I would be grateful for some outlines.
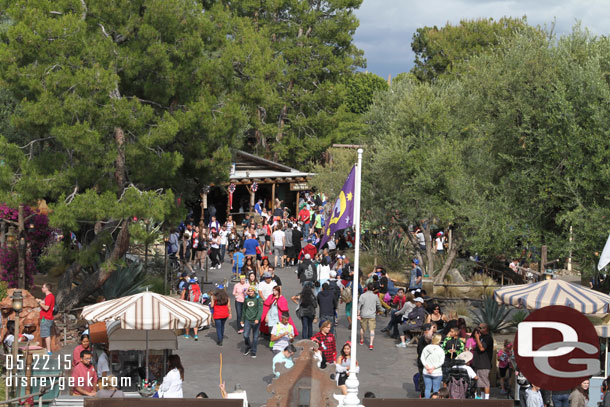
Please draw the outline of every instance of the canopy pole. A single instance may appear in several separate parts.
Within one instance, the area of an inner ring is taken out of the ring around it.
[[[146,330],[146,356],[145,354],[146,360],[146,379],[148,382],[149,378],[149,332],[150,331]]]

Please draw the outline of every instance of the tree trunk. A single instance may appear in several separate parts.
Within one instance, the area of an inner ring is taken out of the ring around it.
[[[444,264],[440,271],[434,280],[434,284],[443,284],[444,279],[452,264],[456,256],[458,251],[457,246],[454,241],[454,244],[450,248],[448,255]]]
[[[75,307],[84,299],[96,290],[100,288],[116,269],[116,262],[123,257],[127,252],[130,243],[128,224],[128,220],[123,221],[112,252],[110,256],[95,273],[85,280],[75,289],[70,290],[71,285],[72,265],[62,278],[62,287],[58,293],[58,310],[64,312]],[[65,293],[66,285],[69,291]],[[81,266],[75,266],[77,269]]]
[[[426,272],[429,276],[433,276],[434,270],[434,262],[433,243],[431,239],[429,221],[425,221],[420,223],[420,227],[425,237],[426,251],[427,262],[426,267]]]
[[[117,147],[117,156],[115,162],[115,180],[117,184],[120,193],[124,187],[126,179],[125,164],[125,146],[124,148],[125,140],[124,131],[119,126],[114,129],[115,142]]]

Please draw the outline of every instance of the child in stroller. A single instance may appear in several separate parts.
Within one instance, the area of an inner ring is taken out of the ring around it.
[[[467,351],[459,355],[446,369],[447,380],[450,398],[454,399],[475,398],[476,390],[476,381],[478,378],[476,374],[468,364],[472,359],[473,356],[471,352]]]

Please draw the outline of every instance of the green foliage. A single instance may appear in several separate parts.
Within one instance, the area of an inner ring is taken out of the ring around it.
[[[346,82],[346,94],[345,103],[347,107],[352,113],[361,114],[366,112],[373,101],[374,94],[379,91],[384,91],[388,89],[388,85],[386,81],[380,77],[372,73],[356,73],[356,74],[349,76]]]
[[[473,319],[475,324],[485,323],[489,326],[489,331],[493,333],[497,332],[509,326],[509,323],[506,319],[511,311],[508,307],[499,304],[494,300],[492,296],[486,296],[478,307],[471,311]]]
[[[435,26],[418,28],[412,38],[412,49],[415,54],[415,63],[412,72],[419,81],[431,81],[446,73],[453,73],[454,68],[472,58],[498,46],[504,38],[509,38],[524,31],[537,32],[540,36],[544,36],[541,30],[528,26],[525,17],[519,19],[504,17],[497,21],[491,19],[461,20],[457,26],[449,24],[439,29]]]
[[[377,235],[372,235],[365,244],[365,249],[371,252],[378,259],[378,263],[384,266],[389,271],[398,272],[402,272],[409,263],[410,251],[409,252],[408,242],[405,237],[398,233],[384,233]]]
[[[4,299],[7,295],[8,287],[8,283],[5,281],[0,281],[0,299]]]
[[[106,300],[110,300],[139,293],[147,289],[148,288],[149,278],[144,271],[143,264],[139,263],[129,263],[131,264],[118,266],[116,270],[104,284],[99,291],[99,295],[103,296]]]
[[[352,168],[357,163],[357,151],[352,149],[333,148],[329,148],[326,153],[327,161],[325,164],[314,164],[311,168],[311,172],[316,174],[309,183],[311,187],[315,187],[318,191],[323,191],[333,203],[338,196],[344,183]]]
[[[519,324],[519,323],[523,322],[528,315],[528,312],[524,310],[517,310],[513,315],[510,324],[511,326],[516,328]]]
[[[609,127],[610,88],[606,73],[610,66],[610,39],[594,38],[576,27],[571,35],[559,39],[547,38],[535,29],[518,30],[510,37],[500,39],[494,47],[461,63],[458,72],[448,72],[431,83],[405,79],[393,84],[390,91],[378,95],[365,118],[370,125],[364,142],[370,145],[364,177],[363,197],[377,219],[388,219],[389,213],[412,224],[421,224],[424,219],[440,228],[454,227],[454,241],[462,247],[487,258],[520,256],[546,244],[549,249],[549,258],[566,258],[569,250],[586,273],[596,261],[595,252],[602,248],[609,231],[610,206],[608,202],[610,167],[607,152],[610,148]],[[573,244],[567,244],[570,225],[574,231]]]

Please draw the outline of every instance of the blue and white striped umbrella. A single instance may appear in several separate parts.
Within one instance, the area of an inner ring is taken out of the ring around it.
[[[537,283],[503,287],[494,291],[494,298],[498,303],[516,306],[534,310],[553,305],[562,305],[570,307],[579,311],[585,314],[605,314],[610,312],[610,296],[588,288],[561,280],[545,280]]]

